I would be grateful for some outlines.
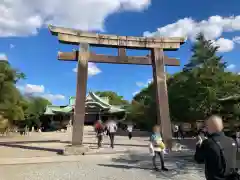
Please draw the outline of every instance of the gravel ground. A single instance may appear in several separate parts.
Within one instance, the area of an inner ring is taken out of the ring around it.
[[[172,180],[200,180],[204,179],[202,167],[198,167],[194,165],[191,161],[186,158],[176,159],[166,159],[166,166],[171,170],[168,172],[156,172],[152,170],[152,166],[149,157],[141,158],[143,160],[138,160],[128,155],[91,155],[89,156],[85,156],[78,162],[71,162],[39,164],[4,165],[0,166],[0,180],[12,180],[16,179],[21,180],[147,180],[153,180],[158,179],[163,180],[167,179]]]

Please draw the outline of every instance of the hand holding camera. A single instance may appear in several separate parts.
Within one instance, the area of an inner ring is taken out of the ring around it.
[[[203,141],[204,140],[208,138],[203,135],[198,135],[197,138],[197,143],[195,144],[200,145],[201,145]]]
[[[197,145],[201,145],[203,141],[203,139],[199,134],[197,137],[197,144],[196,142]]]

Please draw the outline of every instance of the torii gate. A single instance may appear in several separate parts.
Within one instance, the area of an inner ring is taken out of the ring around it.
[[[79,51],[67,52],[58,52],[58,60],[76,61],[78,62],[77,71],[77,82],[76,97],[74,118],[72,136],[72,146],[66,150],[72,154],[81,154],[87,149],[82,146],[83,142],[83,131],[85,116],[85,101],[88,71],[88,62],[106,63],[127,64],[152,65],[153,69],[153,80],[156,87],[157,121],[161,126],[164,141],[166,142],[168,147],[171,148],[172,132],[169,110],[168,95],[166,81],[166,75],[164,71],[164,65],[173,66],[179,66],[179,61],[176,59],[164,56],[164,50],[175,50],[179,49],[181,44],[185,42],[185,38],[153,38],[141,37],[123,36],[100,34],[92,33],[66,28],[57,27],[53,26],[49,26],[49,29],[52,34],[58,36],[59,43],[78,45],[80,45]],[[96,54],[89,51],[89,46],[102,47],[118,48],[118,56],[111,56]],[[150,50],[150,55],[146,56],[126,56],[126,48],[133,49],[139,49]]]

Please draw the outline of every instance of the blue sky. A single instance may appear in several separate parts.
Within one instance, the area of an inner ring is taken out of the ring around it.
[[[166,67],[167,73],[173,73],[181,70],[182,66],[188,61],[191,55],[190,46],[194,39],[195,35],[201,31],[216,44],[220,46],[219,54],[224,55],[224,60],[228,62],[230,71],[240,72],[239,54],[240,50],[240,0],[225,1],[213,0],[209,1],[205,0],[199,1],[185,0],[181,1],[167,0],[73,0],[66,1],[62,0],[52,0],[50,4],[47,0],[32,0],[30,4],[27,0],[18,1],[10,0],[7,2],[0,2],[0,8],[3,14],[0,18],[0,53],[2,58],[7,57],[11,64],[26,74],[27,79],[19,83],[18,86],[23,92],[32,93],[46,97],[54,102],[54,104],[67,104],[69,96],[75,96],[76,78],[76,74],[73,70],[76,66],[76,62],[62,62],[57,60],[57,51],[69,51],[78,47],[59,44],[56,37],[52,36],[46,27],[49,23],[56,25],[110,34],[140,36],[164,36],[168,37],[179,36],[189,37],[187,41],[178,51],[165,53],[172,57],[180,58],[181,62],[181,67]],[[152,70],[151,66],[128,65],[104,64],[91,64],[89,67],[88,90],[97,91],[112,90],[130,100],[135,92],[139,91],[152,77]],[[92,48],[92,52],[116,55],[117,49],[96,48]],[[128,51],[128,55],[146,55],[146,51],[133,51]]]

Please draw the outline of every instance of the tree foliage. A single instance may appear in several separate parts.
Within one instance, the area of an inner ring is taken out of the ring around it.
[[[235,73],[230,72],[226,72],[226,62],[223,61],[223,57],[217,55],[218,47],[214,46],[211,41],[205,39],[203,35],[200,33],[192,47],[192,56],[189,62],[184,67],[182,71],[168,77],[167,82],[168,86],[169,102],[171,119],[175,121],[180,121],[184,122],[188,121],[192,122],[203,119],[211,114],[218,113],[226,117],[231,114],[230,118],[235,118],[239,116],[239,105],[236,100],[231,107],[233,111],[227,113],[228,115],[224,114],[225,104],[220,102],[219,99],[234,95],[240,95],[240,76]],[[130,117],[136,121],[141,121],[145,120],[146,124],[152,124],[156,122],[156,112],[155,89],[153,84],[151,84],[146,88],[142,89],[142,91],[135,96],[133,100],[137,102],[137,106],[144,107],[144,112],[140,117],[136,118],[134,114],[137,114],[135,106]]]
[[[24,102],[22,95],[16,87],[16,83],[17,83],[19,79],[21,79],[25,77],[25,75],[17,70],[12,68],[8,62],[4,61],[0,61],[0,111],[1,115],[9,121],[16,120],[23,120],[24,118],[24,107],[22,106]]]
[[[98,91],[94,93],[96,93],[96,95],[98,95],[100,97],[108,97],[109,101],[109,104],[114,105],[127,105],[130,103],[126,100],[124,100],[123,96],[119,96],[116,92],[110,91]]]
[[[40,97],[29,96],[25,98],[27,99],[28,105],[25,111],[26,124],[30,127],[35,126],[40,127],[41,124],[40,119],[40,118],[44,113],[46,109],[47,105],[51,105],[51,102],[44,98]]]
[[[29,97],[22,95],[18,89],[17,90],[16,84],[19,80],[25,78],[25,74],[11,67],[11,65],[6,61],[0,61],[0,132],[4,131],[14,122],[21,120],[24,125],[27,121],[27,124],[33,124],[31,125],[39,124],[39,117],[44,113],[46,106],[50,104],[49,100],[39,97]]]

